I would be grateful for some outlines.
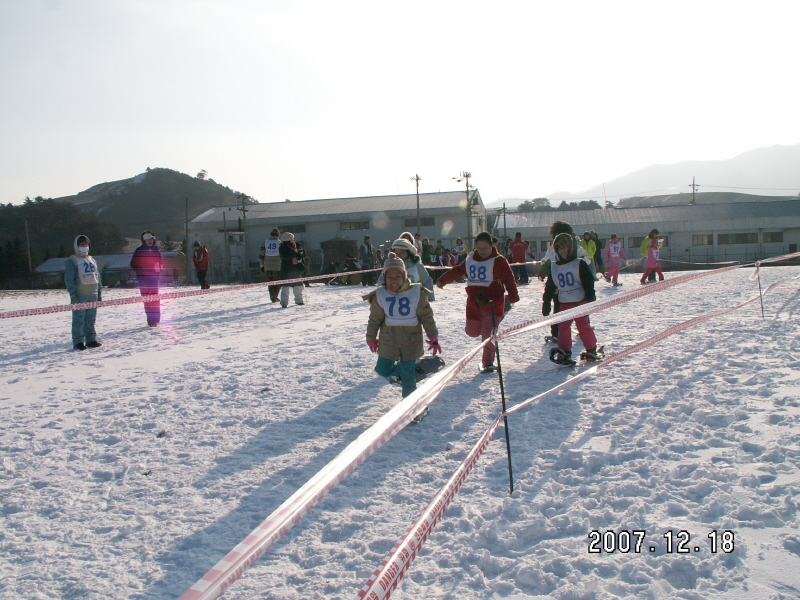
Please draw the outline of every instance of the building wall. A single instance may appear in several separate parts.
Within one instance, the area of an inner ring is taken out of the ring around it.
[[[393,241],[404,231],[418,231],[434,245],[437,239],[442,239],[445,247],[453,247],[458,236],[467,242],[467,216],[465,211],[438,211],[431,209],[421,209],[419,219],[434,218],[434,224],[417,228],[407,225],[407,219],[416,219],[416,211],[409,211],[398,214],[377,213],[352,213],[332,216],[322,215],[269,219],[248,219],[246,227],[246,248],[243,234],[229,230],[231,261],[231,280],[247,281],[247,267],[251,281],[259,280],[258,259],[261,245],[275,226],[295,234],[295,240],[303,243],[312,261],[311,274],[317,273],[324,263],[320,243],[338,237],[350,238],[361,244],[365,235],[370,235],[374,246],[388,251]],[[209,281],[213,283],[224,283],[228,282],[224,237],[221,222],[192,222],[189,226],[190,247],[197,240],[209,249]],[[473,235],[477,234],[486,223],[485,211],[482,206],[475,206],[472,221]],[[367,229],[342,229],[341,222],[369,222]],[[304,225],[304,231],[292,225]],[[233,221],[234,228],[239,224]]]
[[[591,227],[605,244],[612,232],[622,239],[627,258],[638,258],[640,254],[640,241],[654,227],[658,229],[661,237],[666,237],[667,245],[661,249],[661,258],[678,262],[705,263],[732,261],[749,262],[798,251],[800,247],[800,218],[721,220],[715,223],[701,222],[648,223],[644,224],[631,223]],[[543,247],[549,246],[551,240],[546,227],[516,227],[513,232],[520,231],[524,240],[530,242],[537,260],[544,254]],[[758,241],[753,243],[740,243],[720,244],[720,236],[733,234],[756,234]],[[711,245],[693,245],[694,236],[711,236]],[[764,242],[765,234],[778,233],[782,234],[782,242]],[[583,229],[578,227],[574,233],[582,237]]]

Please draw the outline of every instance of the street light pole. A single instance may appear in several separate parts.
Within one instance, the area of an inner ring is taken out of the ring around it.
[[[421,234],[420,212],[419,191],[419,181],[421,181],[420,175],[416,174],[411,180],[416,182],[416,232]]]
[[[458,182],[465,180],[466,198],[467,204],[466,208],[468,221],[467,234],[468,243],[471,243],[473,237],[472,230],[472,215],[470,197],[470,189],[469,180],[472,174],[466,170],[460,173],[459,177],[454,177],[452,178]]]

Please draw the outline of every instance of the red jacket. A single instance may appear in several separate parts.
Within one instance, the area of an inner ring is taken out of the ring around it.
[[[526,255],[529,248],[529,243],[518,237],[507,245],[511,253],[513,261],[516,263],[522,263],[526,262],[527,257]]]
[[[519,301],[519,297],[514,274],[507,260],[493,247],[492,252],[488,258],[483,260],[478,256],[477,251],[473,251],[473,260],[479,263],[497,256],[493,266],[492,276],[493,282],[488,286],[467,285],[466,289],[468,297],[466,308],[466,319],[479,321],[481,310],[488,310],[488,301],[492,300],[498,322],[504,316],[505,302],[505,292],[507,291],[510,303],[515,303]],[[437,284],[445,285],[465,276],[467,265],[465,261],[445,272],[438,278]]]
[[[208,270],[209,255],[206,246],[202,246],[198,250],[193,251],[193,264],[197,270]]]

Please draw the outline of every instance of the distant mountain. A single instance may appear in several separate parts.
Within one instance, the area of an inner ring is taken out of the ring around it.
[[[618,206],[654,206],[662,204],[680,204],[689,203],[678,194],[691,194],[693,176],[697,187],[696,192],[739,192],[756,195],[767,200],[772,196],[796,196],[800,190],[800,144],[788,146],[777,145],[748,151],[728,160],[710,161],[687,161],[666,165],[654,165],[595,186],[579,193],[557,192],[547,196],[552,206],[557,206],[564,200],[571,202],[592,198],[603,205],[607,199]],[[508,209],[522,202],[518,199],[502,199],[487,206],[497,208],[505,201]],[[705,200],[716,202],[730,201],[731,195],[721,195],[715,200],[709,200],[714,196],[706,196]],[[622,199],[633,197],[637,200],[626,201]]]
[[[153,168],[132,178],[99,184],[73,196],[58,198],[54,200],[74,204],[85,214],[100,217],[117,225],[126,237],[138,239],[143,230],[152,230],[160,240],[182,240],[185,235],[186,201],[188,197],[188,215],[190,220],[214,206],[237,203],[241,194],[209,179],[202,179],[165,168]],[[247,202],[257,202],[251,198]]]

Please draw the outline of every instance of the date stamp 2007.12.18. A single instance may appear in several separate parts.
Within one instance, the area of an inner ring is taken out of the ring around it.
[[[687,554],[709,551],[713,553],[732,553],[735,548],[735,533],[730,530],[709,530],[705,536],[700,535],[693,538],[692,534],[685,530],[668,530],[659,534],[649,534],[644,530],[591,530],[588,535],[589,541],[588,550],[590,554],[636,553]]]

